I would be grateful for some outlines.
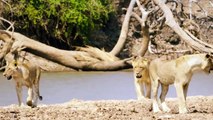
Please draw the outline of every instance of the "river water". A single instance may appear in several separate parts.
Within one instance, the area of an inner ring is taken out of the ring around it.
[[[67,102],[73,99],[88,100],[121,100],[136,99],[136,95],[135,91],[133,73],[128,71],[119,71],[117,72],[60,72],[42,73],[41,77],[40,86],[40,93],[43,97],[43,101],[39,101],[39,104],[55,104],[60,103]],[[207,75],[204,73],[197,73],[194,74],[188,90],[188,96],[196,96],[200,95],[205,96],[209,96],[213,95],[213,73]],[[0,73],[0,106],[5,106],[13,104],[18,104],[15,88],[15,85],[13,80],[8,81],[7,79],[2,76],[2,73]],[[173,85],[169,89],[167,97],[173,98],[176,97],[176,92]],[[27,91],[26,87],[23,90],[23,98],[24,102],[26,101]]]

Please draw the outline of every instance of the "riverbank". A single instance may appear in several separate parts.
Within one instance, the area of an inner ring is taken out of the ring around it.
[[[152,113],[151,100],[145,100],[141,101],[133,100],[112,100],[90,101],[72,100],[66,103],[61,104],[45,105],[40,105],[36,108],[30,108],[26,106],[20,108],[16,105],[12,105],[3,107],[0,107],[0,119],[3,120],[15,119],[16,120],[71,120],[75,119],[76,120],[115,120],[113,119],[120,120],[157,120],[155,119],[162,120],[174,119],[179,120],[179,119],[184,120],[189,120],[193,119],[200,120],[209,120],[213,118],[213,96],[195,96],[187,98],[187,107],[189,110],[189,114],[178,114],[178,110],[177,99],[171,98],[167,100],[168,106],[173,110],[169,113]]]

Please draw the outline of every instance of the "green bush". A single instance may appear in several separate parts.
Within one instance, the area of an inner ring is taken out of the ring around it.
[[[72,41],[80,39],[84,41],[87,41],[89,33],[93,30],[102,27],[104,23],[108,20],[109,14],[113,12],[113,9],[110,4],[110,0],[21,0],[19,1],[11,1],[12,9],[13,9],[12,18],[15,22],[15,27],[18,29],[27,30],[27,31],[33,28],[35,29],[44,31],[46,35],[48,35],[52,38],[65,42],[69,45],[72,46]],[[8,14],[11,10],[7,10]]]

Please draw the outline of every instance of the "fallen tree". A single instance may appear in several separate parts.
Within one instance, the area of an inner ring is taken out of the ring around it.
[[[10,44],[5,44],[4,47],[8,49],[9,48],[10,48],[10,52],[12,52],[16,50],[18,51],[22,50],[43,58],[45,58],[45,59],[59,64],[76,70],[97,70],[99,71],[118,70],[131,67],[131,66],[127,61],[130,59],[121,60],[118,58],[108,53],[92,47],[76,47],[76,51],[72,51],[62,50],[49,46],[31,39],[21,34],[14,32],[11,40],[10,32],[4,31],[0,31],[0,35],[2,40],[6,43],[12,43],[12,45]],[[9,51],[1,51],[4,57],[8,52]],[[35,63],[40,66],[39,63]],[[24,56],[22,55],[22,57],[26,57]],[[53,70],[57,71],[56,69]]]
[[[143,1],[135,0],[131,0],[125,16],[119,39],[117,43],[114,48],[110,52],[106,52],[96,48],[90,46],[84,47],[76,47],[75,50],[63,50],[52,47],[39,42],[29,38],[19,33],[13,31],[3,30],[0,31],[0,38],[4,43],[0,53],[0,59],[3,59],[6,54],[11,53],[18,51],[21,57],[26,59],[31,60],[39,66],[44,70],[49,71],[76,70],[91,71],[106,71],[119,70],[129,68],[131,68],[131,58],[127,58],[122,60],[116,56],[121,52],[125,44],[127,37],[129,26],[130,19],[132,16],[140,23],[142,40],[140,48],[136,55],[140,56],[144,56],[146,52],[152,43],[155,38],[166,25],[172,29],[179,37],[193,49],[200,52],[213,53],[213,46],[199,39],[194,33],[199,33],[196,28],[190,29],[183,24],[187,22],[188,17],[179,16],[185,11],[181,10],[177,12],[181,7],[177,8],[178,4],[181,6],[183,3],[174,0],[174,1],[149,0]],[[151,53],[160,53],[153,49],[149,49]],[[169,4],[173,4],[173,6],[169,8]],[[164,53],[170,53],[166,49]],[[135,8],[135,2],[138,5]],[[191,28],[193,24],[189,23]],[[190,19],[191,23],[194,20]],[[10,24],[12,27],[13,25],[11,22]],[[197,24],[194,25],[197,26]]]

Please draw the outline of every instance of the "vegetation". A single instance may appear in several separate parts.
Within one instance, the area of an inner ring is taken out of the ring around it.
[[[23,31],[29,34],[36,35],[43,38],[47,40],[43,42],[51,43],[51,41],[47,42],[49,40],[58,40],[63,43],[64,43],[70,47],[74,44],[80,44],[87,42],[89,33],[95,28],[96,29],[102,27],[104,23],[108,20],[109,14],[113,12],[113,9],[111,5],[109,0],[22,0],[18,1],[11,1],[12,9],[12,14],[10,19],[8,17],[11,13],[10,9],[6,8],[5,11],[4,17],[8,19],[15,22],[16,31]]]

